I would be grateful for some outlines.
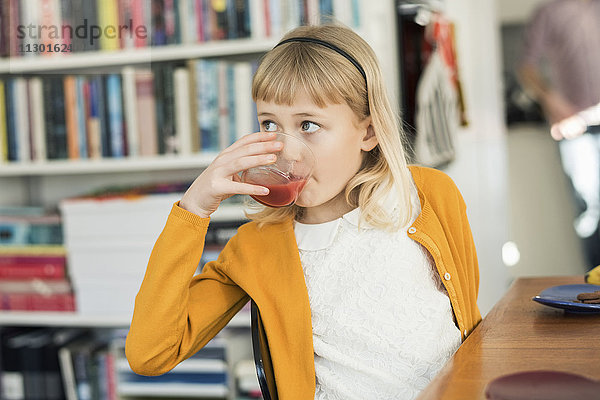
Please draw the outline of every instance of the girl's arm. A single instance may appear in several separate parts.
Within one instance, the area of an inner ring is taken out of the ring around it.
[[[206,264],[201,275],[193,277],[203,252],[204,241],[210,218],[203,218],[185,210],[175,204],[165,226],[152,251],[146,273],[136,299],[132,323],[126,341],[126,356],[133,371],[142,375],[160,375],[170,370],[183,360],[191,356],[212,339],[249,300],[248,295],[229,278],[227,272],[229,247],[234,240],[230,241],[217,261]]]

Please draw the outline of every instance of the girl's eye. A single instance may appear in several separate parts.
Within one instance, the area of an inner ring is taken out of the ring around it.
[[[277,125],[272,121],[266,120],[268,121],[264,121],[262,124],[264,131],[269,132],[273,132],[278,130]]]
[[[318,130],[321,127],[317,124],[309,121],[303,121],[301,125],[301,127],[302,131],[310,133],[312,133]]]

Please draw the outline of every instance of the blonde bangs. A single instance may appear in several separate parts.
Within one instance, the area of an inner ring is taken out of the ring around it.
[[[285,44],[270,51],[261,61],[253,80],[252,93],[254,101],[273,102],[279,104],[292,105],[300,92],[307,94],[318,107],[323,107],[327,104],[339,104],[346,103],[350,104],[363,103],[355,97],[358,89],[362,99],[366,99],[366,90],[364,80],[358,71],[348,70],[345,65],[348,61],[340,55],[332,55],[330,50],[314,44],[302,44],[294,43],[293,45]],[[365,108],[357,115],[365,117]],[[331,75],[332,69],[339,72]]]

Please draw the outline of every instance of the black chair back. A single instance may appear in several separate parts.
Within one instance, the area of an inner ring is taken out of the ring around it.
[[[275,381],[273,367],[270,354],[267,338],[258,307],[255,302],[251,299],[251,321],[252,341],[255,365],[262,394],[264,400],[278,400],[278,396]]]

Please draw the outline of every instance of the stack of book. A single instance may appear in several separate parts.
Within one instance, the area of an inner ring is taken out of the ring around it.
[[[57,399],[78,400],[99,399],[114,400],[118,399],[115,360],[117,353],[113,344],[121,342],[126,333],[120,330],[104,333],[105,337],[82,328],[8,328],[1,331],[0,336],[1,347],[0,376],[2,380],[1,399]]]
[[[9,0],[4,0],[0,9],[0,56],[26,56],[36,52],[51,55],[73,52],[138,48],[176,44],[188,44],[227,39],[275,37],[296,26],[308,23],[315,24],[332,15],[345,24],[356,28],[360,23],[359,0],[147,0]]]
[[[223,60],[191,60],[185,66],[170,62],[152,64],[151,68],[124,67],[121,72],[105,75],[77,75],[0,79],[0,162],[25,162],[61,159],[89,159],[152,156],[168,154],[191,154],[203,151],[220,151],[242,136],[259,130],[251,94],[251,80],[255,62],[227,62]]]
[[[219,398],[228,396],[230,389],[230,376],[228,364],[228,346],[226,340],[216,336],[206,346],[199,350],[196,354],[180,363],[168,373],[158,376],[143,376],[135,374],[130,368],[128,363],[124,356],[122,350],[116,360],[117,380],[117,389],[120,396],[134,397],[141,396],[164,397],[168,398],[181,397],[194,397],[199,398],[204,397]]]
[[[235,366],[234,371],[235,383],[238,395],[243,399],[261,399],[262,395],[258,379],[254,360],[240,360]]]
[[[65,231],[65,245],[67,250],[70,276],[76,295],[77,311],[82,315],[119,317],[130,320],[133,310],[134,300],[143,278],[153,246],[164,226],[172,205],[181,198],[189,182],[177,184],[155,184],[142,187],[126,188],[115,188],[98,192],[91,196],[67,199],[62,201],[60,205]],[[227,235],[233,235],[236,229],[243,221],[243,213],[239,204],[228,207],[238,210],[232,222],[222,225],[215,221],[215,227],[223,226],[227,230]],[[215,220],[219,220],[219,211],[212,215]],[[229,202],[240,200],[234,196]],[[217,252],[208,255],[216,258]],[[217,240],[209,239],[210,244]],[[216,250],[215,245],[210,248]]]
[[[42,208],[34,207],[0,207],[0,310],[23,311],[74,311],[74,296],[67,272],[66,253],[63,244],[61,220],[59,216],[46,214]]]

